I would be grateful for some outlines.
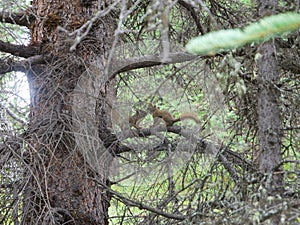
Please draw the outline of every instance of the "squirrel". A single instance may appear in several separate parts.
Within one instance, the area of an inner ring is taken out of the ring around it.
[[[141,129],[142,128],[139,124],[143,118],[145,118],[147,114],[147,112],[143,110],[137,109],[135,114],[134,115],[129,117],[129,123],[130,127],[134,127],[138,129]]]
[[[154,121],[153,125],[157,124],[158,118],[162,118],[167,126],[171,126],[175,123],[179,121],[181,121],[185,119],[191,119],[195,121],[196,123],[200,123],[200,121],[197,116],[193,113],[189,112],[184,112],[186,113],[181,114],[179,118],[174,118],[172,114],[169,112],[165,110],[161,110],[157,107],[155,106],[151,106],[149,110],[151,113],[154,120]]]
[[[147,116],[147,112],[143,110],[137,109],[134,115],[126,117],[122,117],[120,113],[117,109],[113,109],[112,112],[112,122],[117,125],[122,129],[120,130],[125,130],[129,128],[134,127],[138,129],[140,129],[142,128],[139,124],[143,118],[144,118]]]

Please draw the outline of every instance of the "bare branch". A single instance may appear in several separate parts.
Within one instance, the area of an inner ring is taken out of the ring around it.
[[[112,79],[116,76],[115,75],[119,73],[124,72],[135,69],[142,68],[150,67],[163,64],[169,64],[180,63],[192,60],[198,57],[184,52],[179,52],[177,53],[170,53],[169,56],[169,62],[164,62],[162,61],[162,57],[159,55],[150,55],[142,57],[137,57],[131,58],[121,61],[112,61],[111,65],[113,66],[109,69],[110,78]]]
[[[249,171],[256,172],[256,170],[250,162],[245,159],[238,153],[234,152],[227,148],[223,148],[210,143],[202,138],[195,135],[182,129],[182,127],[175,125],[177,126],[170,126],[166,127],[162,126],[154,128],[146,128],[138,130],[132,130],[132,132],[129,132],[126,138],[141,137],[145,137],[150,136],[157,132],[165,132],[165,131],[177,134],[187,138],[187,139],[194,140],[197,145],[195,152],[199,152],[203,153],[216,155],[218,160],[230,174],[236,183],[240,183],[240,178],[238,175],[234,166],[239,166],[245,170]],[[120,146],[115,153],[118,154],[130,151],[130,148],[124,148]],[[163,149],[166,148],[163,144],[157,148]]]
[[[193,6],[183,0],[179,0],[178,3],[182,6],[187,9],[187,10],[191,15],[193,19],[194,20],[197,27],[197,28],[202,35],[205,33],[204,30],[204,29],[200,22],[200,16],[199,18],[197,14],[198,14],[195,10]]]
[[[30,46],[30,47],[22,45],[15,45],[8,42],[6,42],[0,41],[0,51],[4,52],[9,53],[15,56],[27,58],[38,54],[38,49],[39,48]]]
[[[36,55],[25,60],[19,61],[14,60],[10,59],[5,60],[1,59],[0,60],[0,74],[3,74],[14,71],[27,72],[29,69],[30,71],[31,66],[44,63],[45,61],[44,57],[41,55]]]
[[[14,71],[16,71],[25,72],[25,68],[22,66],[20,62],[12,60],[13,59],[4,60],[0,59],[0,74],[3,74],[8,73]]]
[[[10,117],[13,117],[11,118],[17,121],[23,125],[26,125],[27,123],[27,121],[20,117],[7,107],[5,107],[0,101],[0,108],[3,108],[7,113]]]
[[[173,214],[165,212],[160,209],[154,208],[140,202],[136,201],[133,200],[123,196],[119,193],[113,190],[105,185],[101,183],[95,179],[93,179],[93,180],[106,189],[117,199],[124,203],[124,204],[128,206],[137,207],[140,209],[144,209],[149,211],[167,218],[178,220],[185,220],[186,218],[186,216],[181,215],[177,214]]]
[[[25,12],[15,13],[9,12],[11,13],[4,12],[0,12],[0,18],[1,22],[13,24],[17,24],[17,25],[29,27],[31,23],[34,19],[34,15],[33,14],[29,14]]]

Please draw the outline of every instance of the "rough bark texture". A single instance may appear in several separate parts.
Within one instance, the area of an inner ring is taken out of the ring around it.
[[[108,211],[110,196],[105,190],[95,183],[93,179],[106,184],[107,179],[106,175],[97,173],[88,166],[84,157],[75,142],[72,113],[73,92],[81,75],[86,69],[81,62],[86,60],[86,65],[95,58],[95,52],[86,46],[79,46],[75,52],[69,53],[71,39],[68,43],[67,37],[58,32],[57,28],[58,24],[71,32],[90,18],[91,11],[81,5],[79,0],[56,1],[48,0],[34,0],[32,5],[37,17],[31,28],[32,39],[30,44],[42,46],[41,51],[45,54],[53,56],[54,60],[47,64],[34,66],[28,76],[30,86],[31,98],[30,125],[27,133],[29,145],[26,154],[29,170],[28,175],[28,182],[25,188],[24,211],[21,223],[25,225],[36,224],[76,224],[80,225],[99,224],[108,224]],[[97,54],[106,55],[111,41],[108,37],[112,34],[114,28],[107,19],[103,18],[92,28],[96,30],[91,35],[98,35],[97,39],[101,44],[97,49]]]
[[[257,63],[258,69],[259,84],[258,101],[258,128],[259,150],[259,158],[258,160],[260,171],[265,174],[273,174],[272,178],[267,183],[267,190],[274,195],[274,190],[280,190],[282,183],[282,175],[274,170],[281,161],[282,160],[281,151],[281,124],[278,100],[280,93],[278,93],[276,85],[279,79],[277,69],[276,50],[272,40],[260,45],[258,49],[259,59]],[[277,1],[259,1],[259,15],[262,16],[272,13],[277,5]]]

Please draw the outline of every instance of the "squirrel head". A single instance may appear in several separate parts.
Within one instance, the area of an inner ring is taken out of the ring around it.
[[[156,112],[155,111],[160,109],[160,108],[154,105],[150,104],[149,103],[148,110],[150,113]]]

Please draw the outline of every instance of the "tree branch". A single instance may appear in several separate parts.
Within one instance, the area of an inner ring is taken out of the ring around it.
[[[175,53],[170,53],[169,56],[170,61],[166,63],[162,61],[162,56],[158,55],[150,55],[142,57],[136,57],[127,59],[122,61],[114,60],[110,63],[111,66],[108,71],[109,71],[110,79],[114,78],[116,74],[127,71],[140,68],[143,68],[155,66],[163,64],[169,64],[180,63],[192,60],[198,57],[194,55],[183,52],[179,52]]]
[[[234,166],[239,166],[245,170],[255,172],[256,170],[251,163],[244,159],[241,155],[237,153],[232,151],[226,147],[220,151],[221,147],[208,142],[202,138],[195,135],[188,130],[183,129],[179,126],[175,125],[176,126],[169,126],[167,127],[161,126],[153,128],[147,128],[136,130],[132,130],[123,138],[144,137],[150,136],[155,133],[160,132],[169,132],[177,134],[187,138],[188,139],[193,141],[197,144],[196,147],[195,152],[205,153],[210,154],[216,155],[218,160],[230,174],[234,180],[238,185],[240,182],[240,178],[238,175]],[[121,145],[114,154],[120,154],[131,150],[128,148],[124,148],[123,149]],[[157,148],[163,149],[165,146],[160,146]]]
[[[11,59],[5,60],[0,59],[0,74],[10,73],[8,72],[16,71],[25,72],[26,69],[24,67],[21,63],[22,62],[15,61]]]
[[[22,125],[26,125],[27,123],[27,121],[22,118],[15,113],[7,107],[5,106],[0,102],[0,108],[5,110],[10,117],[16,121],[22,124]]]
[[[200,18],[198,17],[196,12],[193,6],[183,0],[179,0],[178,3],[185,8],[186,8],[186,9],[191,15],[199,31],[203,36],[204,32],[205,34],[204,29],[200,22]]]
[[[38,54],[38,48],[36,47],[30,46],[30,47],[22,45],[15,45],[8,42],[6,42],[0,41],[0,51],[4,52],[9,53],[15,56],[27,58]]]
[[[144,209],[149,211],[167,218],[178,220],[185,220],[186,218],[186,216],[177,214],[173,214],[165,212],[163,210],[151,207],[150,206],[137,201],[135,201],[126,197],[125,197],[119,193],[113,190],[107,186],[99,182],[98,180],[94,179],[93,179],[96,183],[108,190],[113,196],[113,197],[122,202],[126,205],[128,206],[137,207],[140,209]]]
[[[37,55],[21,61],[16,61],[11,59],[7,59],[7,60],[0,59],[0,74],[3,74],[14,71],[27,72],[33,65],[45,63],[45,60],[43,56],[41,55]]]
[[[33,14],[29,14],[25,12],[15,13],[11,13],[3,12],[4,11],[0,12],[0,18],[1,22],[13,24],[29,27],[31,23],[35,18]]]

